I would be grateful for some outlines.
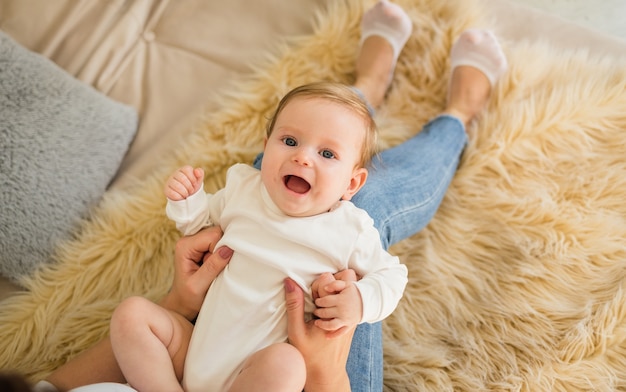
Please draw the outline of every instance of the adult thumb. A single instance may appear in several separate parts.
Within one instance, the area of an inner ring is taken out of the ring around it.
[[[211,283],[219,275],[229,262],[233,254],[233,250],[226,246],[223,246],[213,253],[205,256],[203,263],[197,274],[200,275],[203,281]]]
[[[306,333],[304,317],[304,293],[298,284],[290,278],[286,278],[284,281],[285,295],[288,324],[288,334],[290,341],[295,342]]]

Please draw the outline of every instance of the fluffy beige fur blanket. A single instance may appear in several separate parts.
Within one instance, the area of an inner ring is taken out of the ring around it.
[[[611,390],[626,389],[626,97],[626,65],[624,59],[593,58],[584,52],[562,52],[543,44],[503,42],[511,65],[483,116],[469,130],[470,140],[455,178],[437,215],[425,230],[392,248],[409,268],[410,281],[405,296],[396,312],[384,322],[385,388],[390,391],[468,391],[487,390],[528,391]],[[190,138],[183,140],[177,156],[164,162],[163,168],[130,191],[109,193],[75,240],[59,249],[58,263],[41,270],[25,284],[29,290],[0,304],[0,368],[18,369],[33,379],[40,378],[105,335],[112,310],[126,295],[141,294],[156,300],[166,292],[171,281],[173,247],[179,235],[164,215],[163,181],[171,170],[185,162],[203,166],[208,174],[207,191],[222,187],[225,171],[234,162],[250,161],[261,148],[265,120],[283,93],[298,84],[325,79],[351,83],[358,44],[360,15],[368,4],[347,0],[335,3],[320,16],[313,36],[299,38],[224,101],[224,109],[200,119]],[[467,0],[399,0],[415,22],[414,33],[402,54],[386,105],[378,112],[383,147],[392,146],[420,130],[422,125],[443,108],[449,73],[449,48],[462,30],[473,25],[489,26],[478,3]]]

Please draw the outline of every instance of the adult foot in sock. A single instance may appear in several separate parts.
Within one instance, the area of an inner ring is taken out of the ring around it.
[[[356,81],[354,85],[362,92],[370,105],[375,108],[382,103],[393,76],[397,59],[412,31],[412,23],[409,17],[401,7],[386,0],[382,0],[364,13],[361,23],[361,48],[356,63]]]
[[[445,112],[457,117],[467,125],[483,110],[490,96],[492,89],[507,68],[507,60],[497,39],[490,31],[473,29],[464,31],[451,49],[451,61],[452,73]]]

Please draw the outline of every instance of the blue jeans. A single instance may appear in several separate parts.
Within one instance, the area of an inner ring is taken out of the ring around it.
[[[442,115],[429,122],[420,133],[402,144],[390,149],[383,151],[370,169],[366,184],[352,199],[354,204],[368,212],[380,234],[383,245],[386,248],[418,232],[428,224],[436,212],[455,173],[467,139],[463,123],[454,117]],[[383,391],[383,375],[382,324],[378,322],[373,324],[362,323],[356,328],[347,365],[352,391]],[[262,153],[254,162],[255,167],[260,168]]]

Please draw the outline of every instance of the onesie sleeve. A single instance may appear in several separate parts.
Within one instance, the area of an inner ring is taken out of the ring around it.
[[[363,310],[363,316],[361,322],[373,323],[382,320],[390,315],[396,308],[402,296],[408,280],[408,272],[406,266],[400,263],[399,258],[390,254],[383,249],[378,232],[371,223],[363,228],[356,243],[349,267],[355,270],[363,278],[355,283],[361,295]]]
[[[236,164],[228,169],[226,177],[226,186],[213,194],[207,194],[202,187],[195,193],[186,199],[178,201],[167,200],[166,213],[169,218],[175,222],[178,229],[185,236],[194,234],[206,227],[216,225],[220,225],[221,218],[228,199],[232,199],[232,195],[238,188],[239,184],[246,181],[245,173],[247,165],[241,164]],[[256,169],[249,168],[248,170],[254,173]]]
[[[173,201],[168,199],[166,209],[167,216],[176,223],[177,229],[185,236],[194,234],[206,227],[212,226],[214,223],[211,218],[210,207],[211,198],[218,196],[206,193],[202,187],[198,191],[186,199],[178,201]]]

